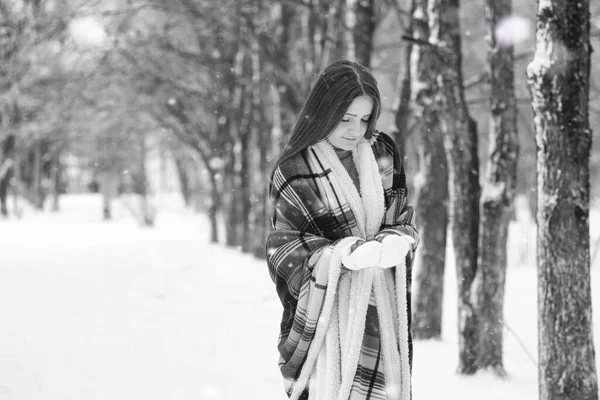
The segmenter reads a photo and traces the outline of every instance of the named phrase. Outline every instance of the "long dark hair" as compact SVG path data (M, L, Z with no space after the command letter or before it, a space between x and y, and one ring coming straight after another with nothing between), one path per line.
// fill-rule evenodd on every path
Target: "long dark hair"
M288 142L279 158L274 165L273 172L283 162L308 147L315 144L329 136L339 123L350 105L355 98L363 95L373 98L373 109L365 136L368 140L372 137L380 111L381 100L377 82L371 73L363 66L355 62L344 60L339 60L328 66L317 79L298 117Z

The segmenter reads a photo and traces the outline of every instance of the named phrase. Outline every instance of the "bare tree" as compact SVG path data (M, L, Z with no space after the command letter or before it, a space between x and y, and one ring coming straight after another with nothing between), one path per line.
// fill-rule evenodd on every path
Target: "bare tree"
M430 35L429 42L437 48L443 66L438 79L440 86L439 106L444 110L441 121L449 174L450 224L457 273L458 297L459 361L458 372L462 374L471 374L477 371L477 354L479 339L477 318L472 302L472 285L477 267L480 184L477 145L477 129L475 121L470 117L464 97L462 70L462 54L459 19L459 0L429 0L428 6Z
M480 347L478 364L480 368L490 368L500 375L505 375L502 358L503 340L503 311L508 227L510 219L510 213L515 194L517 169L518 143L516 102L514 84L514 65L513 48L499 42L496 38L495 31L497 24L512 14L512 0L486 0L485 7L487 36L489 43L488 55L490 83L490 107L491 111L489 137L489 155L485 179L482 191L478 267L473 290L480 328Z
M590 79L590 5L588 0L538 0L536 43L535 55L527 70L536 130L537 154L537 213L538 235L537 260L538 265L539 387L539 400L564 400L569 399L598 400L598 386L592 330L592 313L590 279L590 248L589 225L590 176L589 163L591 140L588 109Z
M410 39L414 36L415 24L413 15L416 7L416 1L410 0L410 16L408 25L405 27L403 23L399 23L404 30L402 37L407 40L405 44L403 72L399 74L396 83L395 99L391 109L394 111L394 124L390 133L394 138L403 162L405 161L406 151L406 142L408 137L412 132L412 128L410 124L412 113L412 103L411 96L412 92L411 55L413 51L413 45ZM396 8L397 18L401 21L404 16L400 13L404 11L398 5ZM426 38L428 35L427 22L425 19L425 26L422 27L427 30ZM423 6L426 8L426 1Z
M347 58L368 67L371 65L371 57L373 49L373 38L377 23L377 15L375 11L375 0L346 0L345 21L346 30L345 41L347 53Z
M414 284L415 295L412 324L414 337L424 339L437 338L441 336L443 293L443 282L445 262L445 251L440 251L446 247L448 184L448 178L440 116L444 111L436 102L435 98L440 89L436 79L443 67L434 47L428 43L429 35L427 0L412 0L412 30L414 42L411 47L410 62L410 69L412 101L419 144L418 148L419 170L414 179L414 184L417 202L417 218L421 240L415 263L416 273Z

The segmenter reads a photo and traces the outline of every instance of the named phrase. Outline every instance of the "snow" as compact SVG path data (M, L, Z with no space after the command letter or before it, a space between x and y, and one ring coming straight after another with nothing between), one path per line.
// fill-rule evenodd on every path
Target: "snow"
M102 46L107 39L106 32L101 22L96 18L92 16L86 16L82 17L78 17L72 20L69 24L69 34L79 46L86 47L93 47Z
M23 219L0 220L0 399L122 400L139 399L286 399L277 366L277 340L281 309L265 262L220 246L208 244L209 226L205 217L187 210L168 198L157 201L160 211L154 228L141 228L118 202L113 222L101 222L101 198L95 195L69 195L62 198L63 211L57 214L27 210ZM537 368L519 341L536 357L536 270L531 264L510 268L507 275L505 322L520 338L505 330L505 364L509 377L501 380L486 372L468 378L454 374L457 365L456 280L454 268L447 268L444 301L443 339L439 341L416 341L413 386L415 399L422 400L443 398L528 400L537 398ZM596 280L591 280L594 294L600 289ZM510 251L509 260L517 256Z
M531 35L531 22L525 17L517 15L512 15L499 21L495 28L495 38L500 46L514 46L527 40Z

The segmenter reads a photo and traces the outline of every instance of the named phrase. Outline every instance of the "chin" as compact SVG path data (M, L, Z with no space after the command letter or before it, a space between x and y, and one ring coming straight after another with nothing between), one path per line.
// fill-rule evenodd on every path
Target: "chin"
M360 140L350 141L339 139L341 140L336 140L332 141L331 139L326 140L335 148L338 149L348 151L354 150L357 146Z
M339 145L339 146L334 144L333 147L336 149L344 150L346 151L350 151L356 148L356 145Z

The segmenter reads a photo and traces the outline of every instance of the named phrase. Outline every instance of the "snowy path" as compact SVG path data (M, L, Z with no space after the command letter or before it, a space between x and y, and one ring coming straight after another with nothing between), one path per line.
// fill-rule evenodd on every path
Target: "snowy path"
M64 212L58 215L30 213L22 220L0 221L0 400L74 400L285 399L278 370L276 345L280 313L280 306L264 263L234 251L207 244L205 219L182 209L161 212L156 228L141 229L125 216L112 223L97 222L98 197L76 197L64 199ZM486 374L463 378L453 375L457 362L455 281L453 268L448 268L445 297L444 341L415 343L414 400L432 400L441 398L530 400L537 398L536 368L512 335L505 330L505 359L510 377L503 381ZM506 319L536 358L536 276L532 267L510 270L507 280Z
M194 399L281 398L281 384L276 366L277 354L273 345L277 338L279 307L263 263L216 246L206 246L206 236L200 231L202 219L192 215L173 216L154 230L139 229L130 221L107 224L79 220L73 214L55 217L44 215L18 222L10 221L0 226L0 399Z

